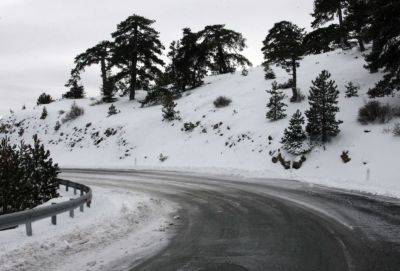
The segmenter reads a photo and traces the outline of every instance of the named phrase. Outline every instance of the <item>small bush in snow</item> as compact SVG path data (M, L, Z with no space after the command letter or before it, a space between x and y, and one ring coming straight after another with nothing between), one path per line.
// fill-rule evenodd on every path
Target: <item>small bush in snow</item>
M46 117L48 116L48 113L46 107L43 107L43 108L40 118L41 119L43 120L47 118Z
M52 97L49 95L45 93L43 93L38 97L37 101L37 105L49 104L53 102L54 101Z
M245 68L243 68L242 72L241 70L241 75L244 76L248 76L249 71Z
M292 162L292 168L295 169L300 169L305 161L306 161L306 158L303 154L300 158L300 160L296 161L296 160Z
M374 122L385 123L391 119L392 117L391 110L389 106L387 105L381 105L381 103L377 101L370 101L359 110L358 117L358 121L363 124L374 123Z
M220 108L229 106L230 105L232 101L231 99L224 96L219 96L213 103L216 108Z
M348 98L354 97L358 97L358 90L361 88L357 85L356 85L352 82L348 82L345 87L346 87L346 93L345 97Z
M349 156L349 151L343 151L341 155L341 160L342 158L343 163L347 163L351 161L351 158Z
M113 103L109 108L108 111L108 116L110 116L118 114L119 112Z
M392 133L393 131L393 135L398 136L400 136L400 123L396 123L393 128Z
M18 130L18 134L21 138L22 137L25 131L23 127L20 127L19 132Z
M60 129L61 125L61 124L58 120L55 125L54 130L57 131Z
M58 113L60 115L62 115L66 112L63 110L59 110Z
M166 156L161 153L160 153L159 157L159 161L162 162L166 161L168 158L168 156Z
M71 106L70 111L67 112L65 116L62 120L63 123L65 123L76 119L84 114L84 109L80 107L74 102Z
M183 124L182 132L183 131L188 132L192 132L194 129L200 125L200 121L195 122L197 123L189 122L187 122Z
M172 95L165 95L163 101L163 106L162 111L163 117L163 121L167 121L180 120L179 113L180 112L175 110L175 109L177 105L174 101Z
M26 106L24 104L22 107L22 110L25 110L26 108Z

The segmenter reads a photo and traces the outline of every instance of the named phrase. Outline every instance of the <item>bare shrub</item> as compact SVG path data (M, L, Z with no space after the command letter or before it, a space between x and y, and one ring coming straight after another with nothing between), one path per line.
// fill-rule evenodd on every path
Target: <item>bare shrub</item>
M65 123L76 119L84 114L84 110L81 106L80 108L75 102L71 105L70 111L67 112L65 116L62 120L62 123Z
M376 122L381 123L385 123L389 121L392 117L392 112L391 108L387 105L381 105L381 103L377 101L371 101L367 103L367 104L360 108L358 115L358 121L363 124L374 123Z
M224 96L219 96L213 103L216 108L220 108L229 106L230 105L232 101L231 99Z

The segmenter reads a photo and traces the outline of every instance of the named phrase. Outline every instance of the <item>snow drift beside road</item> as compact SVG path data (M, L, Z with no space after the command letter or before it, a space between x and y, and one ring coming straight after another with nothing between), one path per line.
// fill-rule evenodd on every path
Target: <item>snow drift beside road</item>
M170 224L170 214L174 211L174 207L163 200L127 190L102 188L94 186L93 191L94 196L92 207L83 213L76 209L74 219L69 217L69 212L57 216L57 226L52 226L49 219L41 220L33 223L33 237L27 237L25 233L25 227L21 226L14 230L0 231L0 271L9 271L27 270L34 271L59 270L121 270L125 267L124 262L129 265L136 261L143 260L164 247L168 243L169 236L166 231ZM62 192L63 197L52 201L67 200L74 195ZM118 262L118 269L112 266L114 262Z

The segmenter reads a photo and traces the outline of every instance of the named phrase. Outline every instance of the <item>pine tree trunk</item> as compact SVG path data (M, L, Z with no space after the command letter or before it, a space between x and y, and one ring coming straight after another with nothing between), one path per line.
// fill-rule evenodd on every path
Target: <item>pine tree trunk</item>
M223 50L221 46L218 46L218 53L219 69L219 73L222 74L227 73L227 69L225 63L224 55L223 54Z
M364 43L361 37L358 37L358 40L360 51L363 52L366 50L364 44Z
M291 102L296 102L298 100L297 85L297 64L295 59L293 57L292 62L292 78L293 82L292 89L293 94L291 100Z
M137 23L134 27L134 36L133 43L135 50L134 48L133 56L131 61L130 74L130 95L129 99L132 100L136 99L135 98L135 94L137 79L137 66L138 54L137 49L138 51L138 44L137 46L138 40L137 42L138 31L138 27Z
M104 58L102 58L100 63L101 65L101 75L102 79L103 95L104 97L109 96L109 93L106 92L109 91L105 88L107 88L107 76L106 63Z
M338 17L339 21L340 37L341 47L343 50L346 46L347 40L346 42L345 35L345 34L343 26L343 18L342 7L341 0L339 0Z

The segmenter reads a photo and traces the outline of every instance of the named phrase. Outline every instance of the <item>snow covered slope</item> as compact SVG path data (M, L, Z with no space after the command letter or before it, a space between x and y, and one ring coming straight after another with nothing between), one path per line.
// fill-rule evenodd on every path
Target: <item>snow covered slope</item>
M343 120L340 135L324 147L313 148L302 168L298 170L284 170L281 165L272 163L269 151L275 151L281 147L280 140L291 115L298 109L304 112L308 107L308 100L294 104L289 103L290 90L286 90L288 107L288 118L277 122L270 122L265 117L268 95L265 90L269 89L272 81L266 81L261 67L252 68L247 76L243 76L239 73L208 77L204 86L189 92L176 102L182 121L162 122L161 106L141 108L139 103L122 98L114 105L122 112L107 118L108 104L92 105L94 100L86 99L75 101L85 109L85 114L73 121L62 124L58 131L54 130L55 122L63 118L63 114L58 114L60 110L68 111L72 100L62 100L46 106L49 114L45 120L40 120L42 106L16 112L2 120L14 124L12 139L29 141L36 132L51 151L56 161L63 167L121 168L148 167L176 168L188 170L214 171L232 174L242 174L260 177L280 177L303 180L310 182L395 196L400 196L400 180L398 180L397 158L400 151L400 139L388 132L388 128L393 127L395 120L389 123L364 126L357 122L358 109L368 100L366 92L381 78L382 74L371 74L363 67L365 63L363 58L357 50L339 51L305 57L301 64L298 75L300 90L307 95L312 81L324 68L330 71L340 90L340 108L339 119ZM348 99L344 97L345 85L349 80L361 86L360 97ZM212 102L221 95L231 98L233 103L228 107L216 109ZM182 131L184 122L197 122L201 124L191 132ZM275 68L278 82L285 82L290 76L283 70ZM347 149L352 160L346 164L341 161L340 154ZM159 160L160 154L168 158L163 162ZM17 135L22 126L24 130L23 136ZM389 102L398 102L398 98L391 97Z

